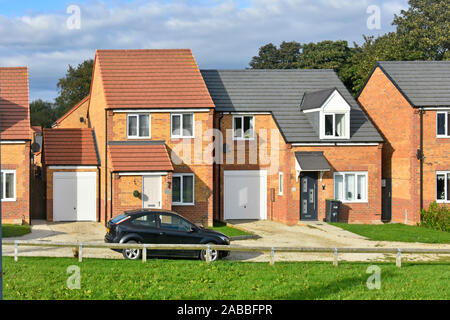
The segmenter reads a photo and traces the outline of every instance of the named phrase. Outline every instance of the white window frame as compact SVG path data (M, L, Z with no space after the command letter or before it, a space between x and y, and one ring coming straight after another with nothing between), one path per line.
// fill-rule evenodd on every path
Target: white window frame
M174 139L185 139L194 138L195 136L195 113L189 113L183 112L185 113L172 113L171 116L171 122L170 120L171 126L170 125L171 134L171 138ZM186 114L192 115L192 135L188 136L184 135L183 124L183 115L187 115ZM174 135L173 132L173 117L175 116L179 116L180 118L180 135Z
M435 184L436 190L436 202L439 203L450 203L450 199L444 199L446 200L439 199L438 201L437 192L437 181L438 183L437 176L440 175L445 175L444 186L444 193L447 198L448 193L447 176L449 173L450 175L450 171L436 171L436 186Z
M335 172L334 175L333 185L334 189L333 188L334 197L336 197L335 193L336 187L336 176L340 175L341 176L343 177L343 189L342 189L344 194L341 195L342 199L335 199L340 201L343 203L368 203L368 197L369 189L368 191L369 185L368 172L364 171L350 172L345 171L343 172ZM354 185L355 189L354 192L355 196L355 200L350 201L345 199L346 183L345 175L350 175L352 174L355 176L355 181ZM361 176L364 175L366 179L365 194L363 194L363 199L360 200L356 199L357 190L357 184L358 176Z
M191 206L195 205L195 175L193 174L186 173L184 174L173 174L172 179L176 177L180 177L180 202L173 202L172 203L173 206ZM183 202L183 192L184 194L183 185L183 180L185 176L189 176L192 177L193 181L193 188L192 192L193 196L193 201L194 202L190 203ZM173 182L172 184L172 189L173 187ZM172 200L173 201L173 197Z
M436 137L439 138L445 138L450 139L449 122L448 124L450 111L448 112L444 111L440 111L436 113ZM442 136L442 134L438 134L438 118L439 114L444 114L445 116L445 121L444 126L445 132Z
M350 133L350 112L322 112L321 115L321 139L349 139ZM336 115L343 115L344 117L345 134L342 136L336 136ZM333 134L331 135L326 135L326 123L325 119L327 115L332 115L333 117L333 128L332 130Z
M233 115L232 120L232 131L233 139L234 141L241 140L247 141L254 140L255 138L255 116L253 115L244 115L240 114L242 115ZM253 127L252 130L252 136L247 138L245 137L244 126L244 118L246 118L247 117L252 119L252 121L251 122ZM235 134L235 129L236 131L235 124L235 120L236 118L240 118L241 119L242 127L242 136L240 137L236 137Z
M284 191L284 174L283 172L279 172L279 191L278 195L283 195Z
M2 193L0 196L1 201L4 202L15 202L16 200L16 182L17 184L16 170L1 170L0 173L1 177L0 178L2 185ZM6 180L5 175L8 174L13 174L14 178L13 185L13 191L14 197L12 198L5 198L6 188Z
M127 115L127 124L126 128L127 134L127 139L151 139L151 114L149 113L130 113L128 114ZM142 115L148 116L149 120L149 129L148 136L139 136L139 116L143 116ZM136 129L137 135L135 136L130 136L129 133L129 118L131 117L133 116L137 117L137 125Z

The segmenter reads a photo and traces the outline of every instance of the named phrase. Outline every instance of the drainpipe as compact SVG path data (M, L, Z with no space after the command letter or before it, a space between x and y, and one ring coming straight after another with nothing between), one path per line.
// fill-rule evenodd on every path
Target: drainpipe
M223 138L220 151L222 155L221 160L218 165L219 170L218 177L218 198L219 196L218 206L219 220L223 220L222 205L221 206L222 200L222 186L221 182L222 166L221 162L222 163L224 159L223 144ZM222 112L218 120L218 128L220 133L222 133L221 126L221 122L224 116L224 115Z
M105 226L106 226L108 219L107 214L108 216L108 209L107 211L108 206L107 205L108 197L107 178L108 180L107 171L108 167L107 154L108 134L108 110L105 110L105 155L104 159L105 167L105 174L104 172L105 180L105 214Z
M424 153L423 132L423 120L424 110L423 108L419 110L420 118L420 209L422 212L423 206L423 175L424 158Z

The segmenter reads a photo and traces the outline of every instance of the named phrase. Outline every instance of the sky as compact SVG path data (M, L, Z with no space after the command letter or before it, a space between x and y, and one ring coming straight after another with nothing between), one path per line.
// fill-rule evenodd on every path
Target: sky
M251 58L257 54L260 47L268 43L279 45L282 41L294 41L305 43L327 40L345 40L362 44L362 35L382 35L395 29L391 24L395 14L408 7L407 0L153 0L149 1L139 0L75 0L71 1L51 0L0 0L0 67L28 66L30 78L30 100L41 99L51 101L58 95L57 80L64 76L69 65L75 66L85 60L94 58L96 49L128 49L191 48L200 68L207 69L242 69L248 67ZM380 28L369 28L367 23L374 11L367 12L373 5L380 9ZM74 11L68 12L68 8L74 5L79 9L79 15Z

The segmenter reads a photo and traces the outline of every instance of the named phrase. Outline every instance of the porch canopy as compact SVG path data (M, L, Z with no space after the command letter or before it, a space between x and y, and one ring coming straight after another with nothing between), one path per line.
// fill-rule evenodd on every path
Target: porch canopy
M109 142L109 147L113 170L115 172L147 172L156 171L165 172L174 170L165 145L165 141L128 141L126 142Z
M324 155L323 152L295 152L296 162L296 170L299 175L301 171L302 172L313 172L317 171L320 172L331 171L331 167Z

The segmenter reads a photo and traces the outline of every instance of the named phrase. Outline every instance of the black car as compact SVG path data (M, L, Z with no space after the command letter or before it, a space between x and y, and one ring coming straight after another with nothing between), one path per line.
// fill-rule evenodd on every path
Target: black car
M110 243L136 243L159 244L207 244L230 245L230 240L225 234L197 226L178 214L174 212L162 210L143 210L131 211L127 212L110 220L107 225L107 233L105 237L105 242ZM191 250L147 250L148 255L161 256L193 257L206 260L206 250L197 251ZM135 260L140 259L142 252L138 249L120 250L126 259ZM227 256L229 252L221 251L211 250L211 262Z

